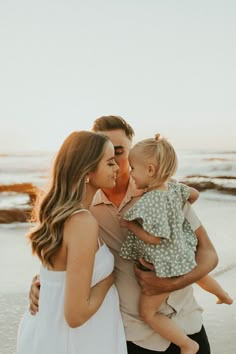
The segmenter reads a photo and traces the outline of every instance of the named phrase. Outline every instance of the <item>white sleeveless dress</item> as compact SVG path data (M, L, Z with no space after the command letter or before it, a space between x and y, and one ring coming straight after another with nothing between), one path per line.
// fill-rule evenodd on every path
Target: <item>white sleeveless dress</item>
M64 318L64 303L65 271L51 271L46 269L42 266L40 272L40 280L41 286L40 291L39 312L33 317L27 309L21 322L18 333L16 354L127 354L126 343L123 325L119 308L119 300L117 290L114 285L110 288L102 304L96 313L85 323L81 326L76 328L70 328ZM114 265L114 257L105 244L102 244L96 253L92 281L91 287L106 277L113 271Z

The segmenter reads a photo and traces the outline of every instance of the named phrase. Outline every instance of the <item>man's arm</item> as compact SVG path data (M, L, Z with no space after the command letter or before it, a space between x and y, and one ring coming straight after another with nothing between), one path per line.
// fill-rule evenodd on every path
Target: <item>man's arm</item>
M40 288L40 283L39 276L37 275L35 275L32 280L32 281L29 294L29 299L30 303L29 310L32 315L34 315L37 313L38 309L39 298Z
M218 257L216 253L215 249L204 227L201 225L199 220L193 210L186 204L185 212L185 216L190 222L192 227L195 231L195 233L198 239L198 244L197 248L196 257L197 266L190 272L182 276L173 278L158 278L154 272L145 272L141 270L135 265L135 273L138 279L140 285L144 294L149 295L154 295L166 292L172 292L179 289L183 288L199 280L206 275L215 268L218 262Z

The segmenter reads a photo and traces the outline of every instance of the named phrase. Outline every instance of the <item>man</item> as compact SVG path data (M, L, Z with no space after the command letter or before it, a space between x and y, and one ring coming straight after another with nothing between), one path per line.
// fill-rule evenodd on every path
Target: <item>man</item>
M171 292L166 303L162 305L160 311L172 318L200 345L199 353L206 354L211 353L205 331L202 325L201 309L194 299L192 287L188 286L201 278L211 271L217 265L217 256L213 246L208 237L206 232L191 208L187 205L185 209L185 215L189 220L199 239L199 243L196 258L198 265L194 270L187 274L178 278L160 279L152 272L144 272L133 266L132 262L125 260L119 256L120 247L127 234L127 230L121 228L119 224L119 216L124 214L142 195L142 191L137 190L129 174L130 169L128 161L128 154L132 144L134 131L123 118L115 116L104 116L95 120L92 131L105 133L110 138L115 148L115 159L119 167L116 182L116 186L112 189L97 191L91 210L100 225L100 236L113 252L115 259L116 283L120 298L120 305L126 333L127 345L129 354L180 353L179 348L162 338L140 319L138 308L140 288L137 282L136 275L144 293L151 295L167 292ZM35 313L38 301L38 288L33 284L31 291L31 311Z

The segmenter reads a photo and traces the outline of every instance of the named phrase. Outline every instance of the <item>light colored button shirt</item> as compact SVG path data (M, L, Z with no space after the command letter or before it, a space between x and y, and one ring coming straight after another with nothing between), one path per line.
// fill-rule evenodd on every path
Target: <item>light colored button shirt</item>
M120 301L120 307L124 324L127 341L131 341L140 346L150 350L165 351L171 343L163 338L140 319L139 312L139 305L140 288L135 277L133 262L124 259L119 256L121 245L127 236L127 229L120 227L117 215L124 215L127 210L140 198L142 192L136 189L132 179L130 181L127 192L119 208L114 205L109 201L104 193L100 189L96 194L90 209L93 214L96 218L100 227L100 236L109 247L115 258L115 265L116 285L119 293ZM191 286L185 288L171 293L166 301L159 309L160 312L172 318L187 334L193 334L200 331L202 324L202 309L197 303L193 295L193 290ZM193 210L187 203L184 209L185 216L189 221L195 231L201 224Z

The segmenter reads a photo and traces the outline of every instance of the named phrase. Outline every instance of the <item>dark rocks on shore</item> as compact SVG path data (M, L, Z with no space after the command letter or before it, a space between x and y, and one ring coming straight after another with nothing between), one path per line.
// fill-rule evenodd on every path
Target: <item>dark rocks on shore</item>
M35 203L39 190L36 186L30 183L21 183L19 184L1 185L0 186L0 192L10 192L23 193L28 194L28 195L30 199L30 204L32 205Z
M25 208L19 209L21 208L1 209L0 212L0 224L6 224L16 222L26 222L30 221L32 209L34 204L35 204L37 196L39 192L39 188L36 186L30 183L20 183L22 184L0 185L0 192L11 192L27 194L29 196L30 200L27 208Z
M30 217L32 209L19 209L15 208L13 209L5 209L0 210L0 224L6 224L16 222L26 222L30 221Z
M228 176L211 177L207 176L199 175L194 175L192 176L188 176L183 179L182 179L181 183L183 183L198 190L199 191L211 190L215 190L219 192L232 195L236 195L236 187L233 187L220 184L213 182L214 179L224 180L235 180L235 186L236 184L236 177Z

